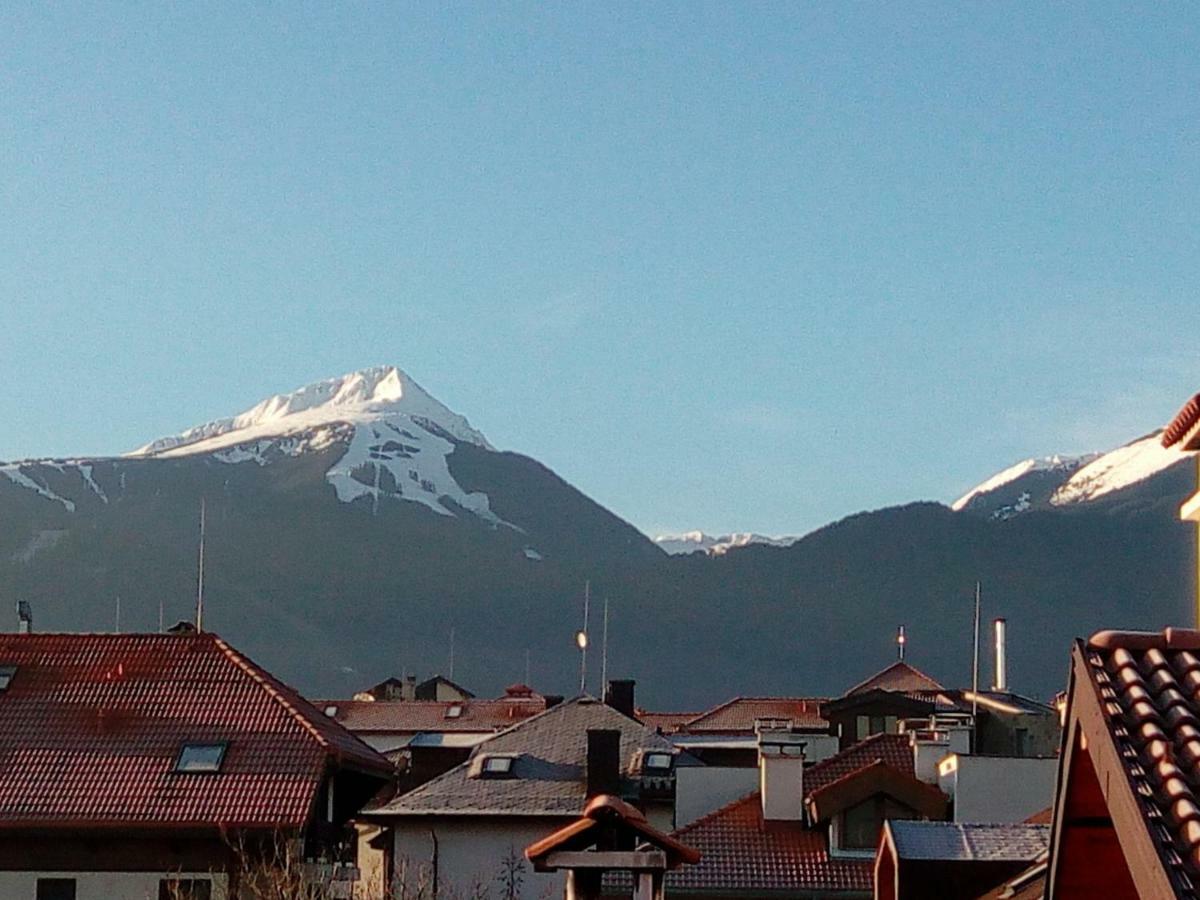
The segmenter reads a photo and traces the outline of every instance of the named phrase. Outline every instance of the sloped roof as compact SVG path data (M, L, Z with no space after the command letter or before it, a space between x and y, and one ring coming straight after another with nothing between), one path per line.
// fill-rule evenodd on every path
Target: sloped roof
M1043 852L1035 863L1013 878L977 898L977 900L1044 900L1044 895L1048 871L1048 852Z
M738 697L723 703L683 724L681 730L690 733L709 733L754 732L756 722L761 719L790 720L795 729L828 729L828 722L820 713L819 707L824 698L770 697Z
M1174 418L1164 429L1161 436L1161 445L1166 448L1182 443L1181 450L1197 450L1197 435L1200 429L1200 394L1196 394L1181 408Z
M1070 711L1087 741L1086 749L1074 744L1069 749L1063 778L1067 795L1059 799L1055 828L1074 828L1069 809L1081 803L1070 791L1084 786L1086 764L1092 765L1108 787L1102 797L1122 848L1128 847L1129 874L1141 890L1149 884L1168 885L1176 897L1200 897L1200 796L1194 776L1200 766L1200 631L1169 629L1161 633L1103 631L1076 647ZM1077 856L1073 865L1087 864Z
M903 661L897 661L851 688L845 693L847 697L875 689L899 692L938 692L944 690L943 686L935 680Z
M393 769L387 760L320 713L295 692L211 633L171 634L60 634L0 635L0 666L17 669L0 700L0 828L134 826L157 827L298 827L306 821L326 767L333 762L385 778ZM219 773L183 774L172 771L183 743L228 743Z
M937 788L922 781L879 760L849 773L808 792L807 807L811 819L822 822L876 794L886 794L922 815L932 818L945 816L950 799Z
M320 710L336 708L333 719L352 732L379 734L407 734L427 732L487 732L498 731L545 710L546 702L543 697L524 699L445 701L357 701L333 700L313 701ZM457 716L447 715L454 706L461 710Z
M642 709L638 709L635 716L647 727L665 734L673 734L689 722L704 714L697 712L653 712Z
M547 857L557 851L579 851L595 845L598 838L614 830L627 832L635 838L637 845L646 842L665 852L668 869L673 869L684 863L693 865L700 860L700 853L671 836L658 831L650 825L642 812L618 798L604 793L589 801L581 818L567 825L550 835L528 846L523 853L539 871L546 870Z
M1033 862L1047 851L1050 829L1048 825L1018 824L984 824L907 820L890 820L886 826L891 834L898 858L912 860Z
M441 684L448 686L469 699L473 698L476 696L470 691L446 677L436 673L435 675L419 683L415 687L415 691L418 699L423 699L424 694L435 692L438 685Z
M825 829L809 830L801 822L773 822L768 825L763 822L760 795L754 792L698 820L675 833L677 839L701 853L699 864L666 874L667 894L699 891L716 893L817 890L871 892L873 861L869 859L835 858L829 854Z
M757 790L676 831L675 837L702 853L700 864L667 875L667 891L698 891L718 893L733 891L872 891L873 860L830 856L825 828L809 829L799 822L763 822L760 795ZM878 734L804 770L803 781L807 800L837 780L881 762L910 777L914 774L913 756L906 736Z
M904 774L915 776L913 753L907 735L875 734L832 756L805 769L803 779L805 794L809 796L834 781L877 762L881 762Z
M485 754L516 754L512 778L496 779L471 777L471 760L380 807L368 810L371 815L581 815L586 803L587 730L610 729L621 731L620 749L622 765L628 767L638 750L675 750L671 743L640 723L590 697L579 697L548 709L482 742L473 750L472 759Z

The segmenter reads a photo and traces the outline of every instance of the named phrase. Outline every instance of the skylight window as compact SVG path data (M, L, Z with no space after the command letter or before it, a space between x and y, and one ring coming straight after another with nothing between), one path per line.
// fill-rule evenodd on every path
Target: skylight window
M470 776L476 778L502 779L515 777L514 765L518 754L485 754L472 759L470 770Z
M448 707L445 712L445 718L450 719L455 719L461 717L463 710L462 704L455 704Z
M652 774L660 774L670 772L673 762L673 754L666 752L646 752L642 758L642 768L644 772Z
M16 667L12 666L0 666L0 692L6 691L16 673Z
M182 748L175 764L175 771L181 773L214 773L219 772L227 747L227 743L185 743Z

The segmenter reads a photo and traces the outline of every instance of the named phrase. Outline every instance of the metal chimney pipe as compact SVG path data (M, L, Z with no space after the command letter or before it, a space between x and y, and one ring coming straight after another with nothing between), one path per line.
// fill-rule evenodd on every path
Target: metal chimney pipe
M27 634L31 633L33 628L31 607L27 601L22 600L17 602L18 622L18 634Z
M997 617L994 621L995 651L995 670L993 690L1000 692L1008 690L1006 664L1006 619Z

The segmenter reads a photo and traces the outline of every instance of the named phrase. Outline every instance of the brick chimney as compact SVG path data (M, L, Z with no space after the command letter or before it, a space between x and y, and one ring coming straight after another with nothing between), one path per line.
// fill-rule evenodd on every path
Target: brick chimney
M760 727L757 734L758 744L759 784L764 821L802 821L804 816L804 800L803 781L805 737L786 728Z
M609 681L605 693L604 702L613 709L631 718L635 718L635 679L615 679Z
M587 759L586 764L587 794L589 798L602 794L620 795L620 731L609 729L588 729L587 734Z

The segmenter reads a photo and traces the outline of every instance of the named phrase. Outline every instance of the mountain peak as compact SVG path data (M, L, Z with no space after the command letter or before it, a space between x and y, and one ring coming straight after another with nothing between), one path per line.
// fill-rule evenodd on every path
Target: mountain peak
M455 439L492 449L481 433L471 427L467 419L453 412L434 398L401 369L391 365L380 365L309 384L287 393L272 396L237 415L196 426L176 435L158 439L131 452L130 456L179 455L211 451L249 440L282 435L305 429L342 422L354 424L397 413L426 422Z

